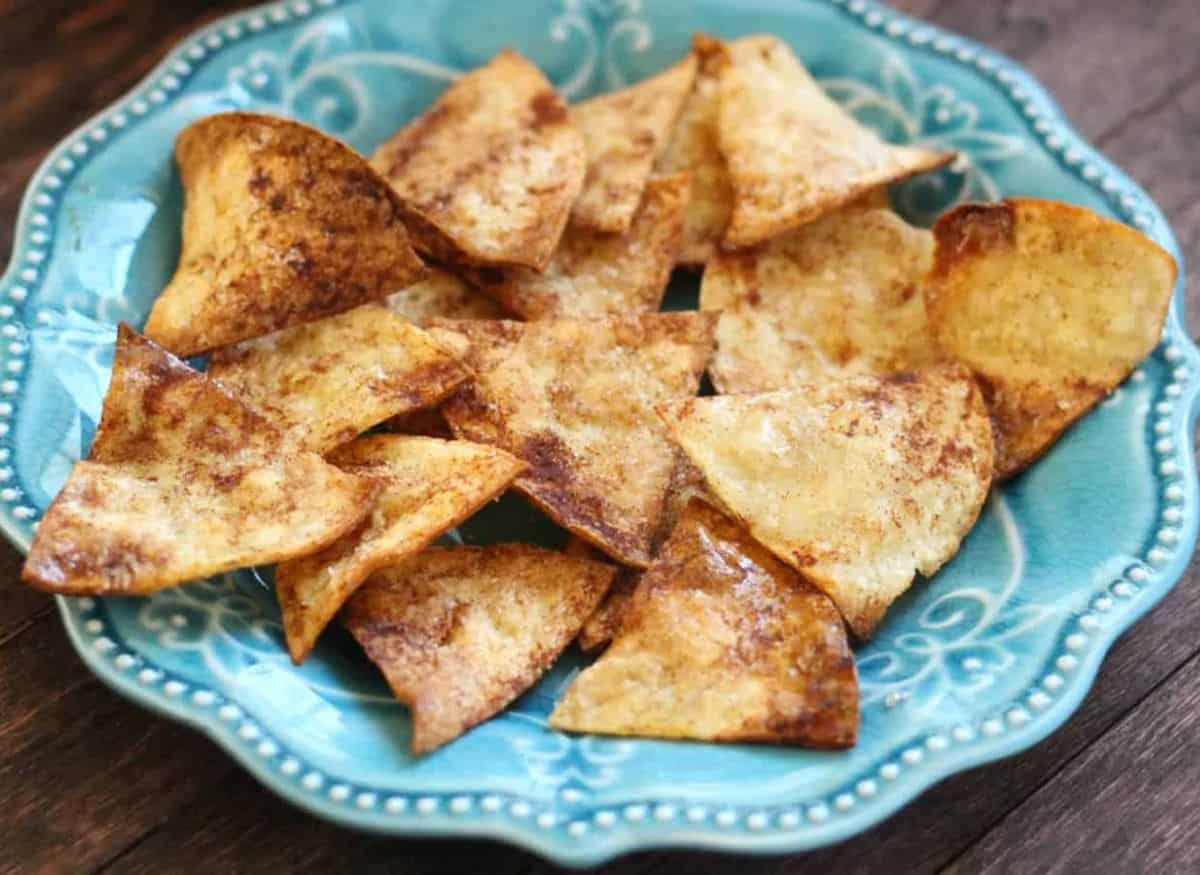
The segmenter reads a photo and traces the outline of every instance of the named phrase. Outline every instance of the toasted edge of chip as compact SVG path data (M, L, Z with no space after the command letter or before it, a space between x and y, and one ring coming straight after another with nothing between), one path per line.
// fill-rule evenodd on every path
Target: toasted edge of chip
M1159 341L1178 275L1178 266L1169 252L1135 229L1076 205L1032 198L1012 198L997 202L960 205L942 216L935 225L936 260L925 293L933 335L945 352L970 367L983 390L992 419L996 442L996 478L1013 478L1048 450L1069 427L1122 382Z
M382 421L440 403L471 375L467 368L426 333L381 305L369 304L320 321L300 325L216 351L209 359L208 374L270 419L295 448L324 453L351 440Z
M406 222L419 248L441 263L544 268L558 243L586 173L586 149L565 102L537 67L514 50L504 49L484 65L457 78L427 111L399 131L377 151L371 162L392 185L404 207Z
M468 729L492 717L537 681L568 645L609 586L615 567L524 544L502 544L489 547L428 548L406 563L376 572L346 605L341 618L372 661L380 668L397 699L411 707L413 728L411 746L413 754L425 754L461 736Z
M588 166L582 190L572 209L572 224L598 232L625 233L632 224L655 161L664 147L694 83L697 67L695 53L690 54L665 70L626 88L601 95L573 106L571 112L584 140L588 155Z
M216 383L121 323L112 375L90 461L78 462L41 521L21 576L26 583L44 591L67 595L143 594L239 567L280 561L322 548L358 524L375 497L375 483L340 472L312 453L283 453L279 432Z
M425 268L410 244L400 200L364 158L340 142L311 127L289 120L244 111L209 116L192 123L178 137L175 152L185 191L182 249L176 272L155 301L145 325L146 335L178 355L189 356L336 314L383 296L425 276Z
M398 563L414 555L504 491L527 466L508 453L492 447L461 441L445 441L433 438L392 435L374 435L348 443L331 453L328 460L343 470L379 483L380 490L364 523L319 552L281 564L276 570L275 585L292 662L299 664L309 655L322 631L363 581L375 570Z
M687 505L676 528L629 601L620 629L608 651L576 677L549 717L549 725L560 730L630 736L801 744L822 748L845 748L855 744L859 720L857 674L841 618L830 599L756 542L742 527L696 498Z

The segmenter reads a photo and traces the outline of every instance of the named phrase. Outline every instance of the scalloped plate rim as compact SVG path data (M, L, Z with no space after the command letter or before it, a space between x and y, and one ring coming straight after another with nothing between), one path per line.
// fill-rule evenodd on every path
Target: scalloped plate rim
M1191 560L1200 524L1200 490L1194 465L1194 430L1200 410L1200 380L1192 379L1179 401L1184 415L1175 417L1172 434L1189 462L1180 471L1187 513L1182 520L1178 545L1170 561L1156 571L1156 588L1144 591L1117 619L1094 634L1092 643L1053 704L1024 725L979 745L948 751L909 780L907 791L862 806L831 822L794 831L737 833L710 824L680 827L676 822L647 831L612 835L602 843L584 845L535 826L532 820L485 815L471 820L422 816L410 810L385 815L329 803L325 796L307 793L257 756L214 711L203 717L178 700L139 685L131 674L119 672L89 647L63 596L55 599L71 644L87 667L113 690L149 710L203 732L265 787L311 814L351 828L393 836L487 838L503 840L571 867L593 866L624 853L655 848L686 848L757 854L778 854L813 849L844 840L875 826L949 776L1022 752L1052 734L1073 714L1092 687L1099 667L1113 643L1176 586ZM819 0L852 18L850 26L862 29L861 17L874 14L929 35L921 44L905 43L906 50L928 52L935 41L944 39L994 63L994 71L1008 73L1042 108L1042 115L1055 124L1059 134L1087 160L1141 199L1156 221L1153 236L1176 257L1180 272L1164 336L1177 346L1193 374L1200 368L1200 351L1182 323L1186 267L1176 237L1157 204L1137 183L1093 147L1074 127L1048 90L1016 61L973 40L885 6L876 0ZM44 158L28 182L19 207L10 262L0 279L0 288L12 286L26 248L35 192L72 141L106 115L133 102L184 57L187 46L235 24L289 5L277 2L253 6L221 17L189 33L135 86L66 135ZM0 513L0 531L25 554L31 541L26 527L6 509ZM341 8L342 0L315 3L314 13ZM982 72L944 53L973 78L984 79ZM1026 135L1042 146L1025 118ZM883 38L900 43L900 37L876 31ZM1103 195L1095 181L1082 180ZM1063 170L1082 179L1077 172L1063 165ZM456 795L431 791L437 797ZM1014 100L1005 88L1005 100Z

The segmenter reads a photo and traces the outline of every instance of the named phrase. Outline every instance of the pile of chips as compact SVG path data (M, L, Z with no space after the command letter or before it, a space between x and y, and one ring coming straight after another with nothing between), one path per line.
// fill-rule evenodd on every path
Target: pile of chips
M858 688L850 641L869 639L896 598L954 556L996 481L1019 473L1129 374L1158 341L1176 276L1172 257L1136 231L1075 206L1027 198L955 207L928 230L912 227L888 207L888 185L951 163L954 154L886 143L833 103L780 39L696 37L687 58L637 85L568 107L535 65L510 50L463 76L367 160L311 127L248 112L215 115L188 126L175 147L186 195L180 263L140 333L120 326L113 374L94 444L44 516L22 577L32 586L63 595L140 595L238 567L276 562L275 585L291 658L300 663L339 617L413 714L413 752L433 751L501 710L540 677L572 642L600 657L573 680L549 720L562 731L847 748L858 734ZM438 547L436 539L512 488L572 535L562 552L524 544ZM702 271L698 311L658 312L675 267ZM206 353L203 374L181 359ZM707 370L717 395L698 397Z

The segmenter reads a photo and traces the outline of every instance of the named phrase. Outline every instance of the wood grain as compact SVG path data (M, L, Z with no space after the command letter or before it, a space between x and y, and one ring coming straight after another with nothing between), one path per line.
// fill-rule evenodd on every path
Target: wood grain
M944 870L950 875L998 875L1023 869L1023 861L1042 860L1041 873L1116 872L1194 873L1200 871L1200 817L1196 816L1200 770L1200 660L1199 656L1168 678L1154 694L1068 767L1054 782L1028 798L986 837Z
M228 758L193 730L150 716L110 691L81 666L55 613L46 615L0 647L0 783L4 803L0 809L0 874L45 871L88 872L118 854L201 789L235 770Z
M557 871L524 852L489 842L405 841L362 836L322 823L274 798L200 735L128 705L91 677L71 650L48 599L15 586L20 557L6 545L0 551L0 700L0 872L349 871L430 872L491 871L501 873ZM1036 871L1198 871L1196 818L1190 815L1197 782L1196 722L1200 612L1200 577L1195 561L1175 591L1115 646L1082 708L1055 736L1016 758L951 778L865 836L816 853L773 859L669 852L636 854L602 868L603 872L798 873ZM1169 214L1191 264L1200 264L1200 180L1195 143L1200 142L1200 17L1192 0L899 0L896 5L1012 54L1039 76L1078 127L1145 186ZM152 0L0 0L0 210L0 264L7 258L19 195L43 154L63 135L132 86L179 38L211 18L247 4L230 0L159 3ZM1190 329L1200 327L1200 287L1189 288Z
M349 836L344 829L315 820L262 790L248 775L239 771L217 784L165 822L103 871L133 875L160 875L164 872L188 872L196 861L204 861L204 870L235 875L276 871L296 875L326 875L331 872L388 872L457 873L485 870L490 875L505 875L540 868L543 864L530 854L498 843L482 841L417 840L401 841L366 835ZM252 818L235 800L255 799Z

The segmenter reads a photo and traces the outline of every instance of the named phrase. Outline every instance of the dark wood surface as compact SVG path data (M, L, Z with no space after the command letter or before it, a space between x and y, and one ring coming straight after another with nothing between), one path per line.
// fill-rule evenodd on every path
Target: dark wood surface
M89 674L70 648L49 599L16 585L20 557L6 544L0 547L0 872L312 872L356 871L516 873L550 871L553 867L522 851L487 842L382 840L341 830L292 809L258 786L199 734L141 711L110 692ZM1091 693L1074 717L1052 737L1019 757L949 779L873 831L831 849L792 857L750 858L698 853L642 853L620 859L601 870L622 875L682 871L705 873L956 872L1200 872L1200 597L1195 560L1177 589L1114 646ZM1047 85L1083 133L1147 188L1171 217L1190 263L1200 264L1200 6L1190 0L901 0L897 5L1015 56ZM19 196L42 156L66 133L132 86L174 43L198 25L245 3L187 0L0 0L0 263L7 262ZM1188 291L1191 332L1200 324L1196 284Z

